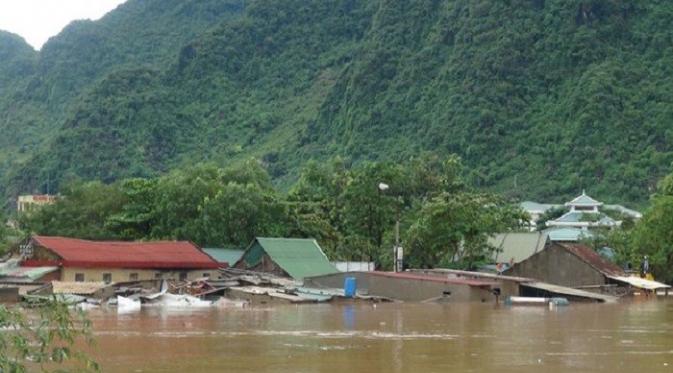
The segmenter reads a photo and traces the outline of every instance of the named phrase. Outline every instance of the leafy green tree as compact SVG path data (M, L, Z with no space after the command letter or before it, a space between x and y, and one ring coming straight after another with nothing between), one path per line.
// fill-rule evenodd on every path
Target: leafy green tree
M120 236L110 229L107 223L110 217L121 212L121 208L125 203L125 196L119 191L115 185L107 185L100 182L76 182L66 186L62 191L62 194L55 204L44 206L34 211L25 213L19 216L20 225L26 232L47 235L85 238L90 239L116 239Z
M549 209L543 214L539 218L536 223L536 229L539 231L544 230L548 228L546 222L557 219L567 212L566 208L560 207L554 207Z
M257 185L250 183L245 184L231 182L222 186L212 198L208 197L203 201L198 222L199 229L194 236L196 242L208 243L212 245L232 244L243 248L258 236L276 236L283 235L284 210L274 194L266 192Z
M383 247L384 232L393 227L402 207L399 199L406 194L410 183L403 167L392 163L365 163L351 172L351 180L343 195L344 207L344 223L347 227L345 234L349 236L356 236L364 239L368 247L363 247L369 260L376 260ZM383 190L379 187L382 183L387 185L388 189Z
M0 371L4 372L19 373L31 371L52 372L66 372L70 371L93 372L101 371L98 364L82 352L76 349L75 345L81 341L88 345L93 343L91 331L91 325L84 313L73 314L64 303L53 300L43 301L29 312L16 308L0 305L0 327L3 331L0 335Z
M116 185L119 191L124 197L125 203L121 206L121 210L118 214L110 215L107 219L105 225L108 229L116 233L121 239L129 240L140 239L150 236L156 215L155 211L157 179L146 179L136 178L123 180Z
M409 265L423 268L439 266L444 266L474 269L475 264L487 260L495 248L488 246L488 237L492 234L505 231L519 226L522 221L522 211L507 204L500 199L491 195L465 192L456 194L444 193L426 202L418 214L418 218L410 228L406 235L405 245L407 249Z
M661 280L669 282L673 280L673 195L659 195L654 198L651 206L645 213L642 219L635 228L631 242L633 246L633 251L629 256L636 262L633 264L639 264L644 255L648 255L651 267L656 277Z
M344 244L345 225L343 220L344 200L344 193L350 181L350 173L346 168L343 160L337 157L325 165L314 161L309 162L304 168L298 180L289 192L286 200L288 224L288 232L289 236L306 237L313 237L319 240L324 249L334 258L347 259L352 253Z

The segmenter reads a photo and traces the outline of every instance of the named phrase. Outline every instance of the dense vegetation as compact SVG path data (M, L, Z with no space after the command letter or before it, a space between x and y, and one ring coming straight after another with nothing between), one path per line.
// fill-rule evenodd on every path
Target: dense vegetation
M226 168L204 165L171 172L161 177L148 179L138 178L126 179L107 185L97 181L71 184L62 189L63 195L57 203L19 217L25 232L95 239L148 240L157 239L173 239L190 240L206 247L246 247L255 236L311 237L318 239L332 259L373 260L380 265L390 267L392 257L393 233L396 220L401 222L402 242L408 247L407 258L409 264L419 267L450 265L471 268L488 258L493 249L487 242L488 235L517 227L522 220L522 213L494 195L475 192L466 186L462 178L464 172L458 159L454 157L443 160L429 155L402 163L367 162L352 168L338 158L326 164L309 163L289 193L280 193L273 187L270 177L257 161L250 160L241 165ZM379 183L387 183L390 189L380 190Z
M170 65L182 46L214 26L241 14L245 0L131 0L98 21L75 21L46 43L40 52L36 52L19 37L0 32L0 123L0 193L8 196L23 192L55 190L50 182L51 175L34 184L12 184L8 182L10 169L24 175L23 163L32 157L35 152L47 146L60 130L66 120L72 117L81 100L109 74L128 69L162 69ZM107 110L116 110L108 105Z
M516 198L562 200L585 188L607 202L643 204L673 160L672 108L673 4L663 0L432 0L410 1L386 0L274 0L180 1L132 0L99 22L77 22L49 42L39 54L9 46L16 38L0 37L0 54L9 49L25 77L10 83L10 93L0 93L0 168L7 197L22 192L56 190L63 181L79 178L109 182L130 177L152 177L199 161L242 162L252 156L262 159L274 182L286 188L298 177L298 170L310 159L326 160L338 154L348 162L405 160L427 150L443 155L458 153L471 171L466 182ZM15 74L0 71L0 83Z

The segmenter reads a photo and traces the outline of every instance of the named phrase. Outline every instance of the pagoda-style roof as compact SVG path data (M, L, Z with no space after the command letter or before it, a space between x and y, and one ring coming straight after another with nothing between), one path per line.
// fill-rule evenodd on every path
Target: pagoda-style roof
M603 203L596 200L589 196L583 190L582 194L571 201L566 203L565 205L569 207L571 206L594 207L602 206L604 204Z
M608 227L621 225L621 221L616 221L605 214L599 213L597 220L586 220L584 214L591 214L595 216L597 214L578 211L571 211L554 220L550 220L545 224L548 226L603 226Z

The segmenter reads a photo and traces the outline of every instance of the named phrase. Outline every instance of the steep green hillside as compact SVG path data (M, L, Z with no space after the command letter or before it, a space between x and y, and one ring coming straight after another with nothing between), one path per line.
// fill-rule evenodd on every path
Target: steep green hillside
M212 27L233 17L238 17L243 10L244 0L130 0L98 21L76 21L69 25L58 35L50 39L38 54L31 49L22 51L22 55L28 55L32 64L23 68L24 74L20 76L10 71L9 75L18 77L4 86L2 79L5 74L0 66L0 88L0 103L0 159L0 175L12 167L11 163L24 160L37 149L44 148L44 141L53 138L65 120L73 117L73 106L80 103L80 95L89 91L102 79L113 72L130 68L163 68L171 63L182 46ZM3 33L0 37L0 61L4 51L14 47L16 37L7 39Z
M418 2L384 1L385 9L376 14L374 25L359 51L360 56L341 78L309 134L328 154L339 153L365 157L384 157L391 154L410 156L424 148L459 153L473 169L474 183L495 188L521 198L537 198L576 194L583 187L598 195L622 198L628 201L644 201L673 158L671 65L673 4L665 1L541 1L430 1Z
M20 36L6 32L0 30L0 62L0 92L0 97L4 96L14 84L33 73L35 66L35 62L37 55L35 52Z
M460 154L471 171L470 182L514 197L557 200L585 188L602 199L636 203L644 202L658 180L669 168L673 159L672 101L673 3L665 1L587 0L370 0L248 0L242 18L224 20L210 32L201 32L174 54L170 64L120 69L93 87L64 119L62 129L36 154L11 173L11 192L43 188L46 179L56 182L72 176L109 181L122 177L152 175L179 166L210 159L222 163L254 156L260 158L278 181L294 179L298 167L310 158L326 159L337 154L356 162L366 159L405 159L425 151ZM129 66L112 58L109 66ZM88 75L77 72L67 83Z

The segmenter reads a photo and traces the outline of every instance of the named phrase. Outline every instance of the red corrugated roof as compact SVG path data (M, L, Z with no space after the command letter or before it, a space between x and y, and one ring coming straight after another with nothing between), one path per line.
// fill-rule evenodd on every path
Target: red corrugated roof
M619 276L624 276L624 271L619 266L605 259L592 249L584 245L574 244L563 244L557 243L557 244L576 256L599 271L606 275Z
M174 242L170 241L142 242L92 241L60 237L33 236L33 241L36 245L41 246L57 254L61 259L60 264L66 267L126 268L143 269L219 269L219 264L193 244L189 242L181 241Z

